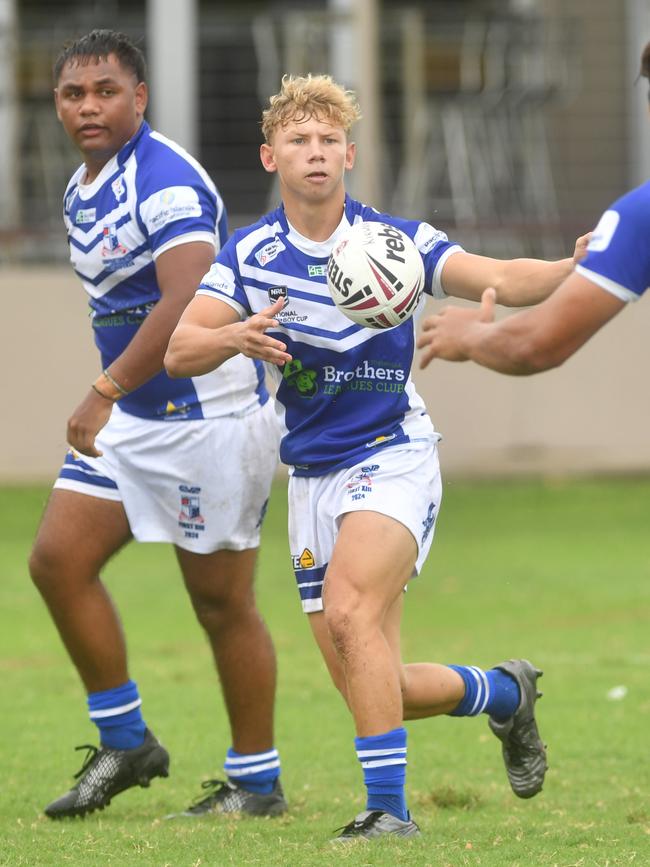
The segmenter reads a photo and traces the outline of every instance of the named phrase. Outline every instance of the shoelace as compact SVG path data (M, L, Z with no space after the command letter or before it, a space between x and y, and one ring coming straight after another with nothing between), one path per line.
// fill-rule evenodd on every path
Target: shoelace
M75 747L75 751L83 750L85 749L88 751L83 761L82 766L78 772L74 774L74 779L80 778L86 771L94 761L101 749L93 745L86 744Z
M333 833L336 833L340 831L344 833L351 831L359 832L372 826L382 814L382 811L373 811L359 823L355 819L347 825L334 829Z
M202 788L211 790L208 794L202 797L199 795L192 804L192 807L197 807L209 802L225 788L231 788L228 782L220 779L210 779L201 783Z

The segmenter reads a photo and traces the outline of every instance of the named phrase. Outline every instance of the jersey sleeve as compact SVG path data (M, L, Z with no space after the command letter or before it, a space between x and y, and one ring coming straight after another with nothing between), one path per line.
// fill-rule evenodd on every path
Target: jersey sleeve
M646 290L650 282L650 246L647 241L650 236L650 184L645 184L624 196L612 205L602 216L590 240L586 257L576 267L576 271L625 302L636 301Z
M149 239L154 260L163 252L178 244L193 241L204 241L210 243L218 249L225 238L225 213L222 203L215 189L211 187L196 169L175 153L162 151L156 159L148 161L146 174L138 178L138 221Z
M239 270L236 252L236 240L233 236L219 253L210 269L202 279L196 293L198 295L205 295L217 298L229 304L239 315L242 320L253 314L244 288Z

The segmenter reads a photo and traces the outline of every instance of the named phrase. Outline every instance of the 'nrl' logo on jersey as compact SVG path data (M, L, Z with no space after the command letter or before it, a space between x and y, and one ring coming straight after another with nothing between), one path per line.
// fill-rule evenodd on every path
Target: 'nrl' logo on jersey
M268 296L271 304L275 303L280 298L284 299L284 305L285 307L289 299L288 298L288 287L283 285L284 286L272 286L268 288Z

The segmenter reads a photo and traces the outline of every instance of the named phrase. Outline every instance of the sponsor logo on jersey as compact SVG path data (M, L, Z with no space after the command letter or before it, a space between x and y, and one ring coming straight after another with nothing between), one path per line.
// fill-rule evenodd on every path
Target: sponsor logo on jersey
M295 388L298 394L302 398L313 398L318 391L317 372L314 370L305 369L300 360L295 358L286 363L282 369L282 374L284 382L291 388Z
M122 174L111 183L111 188L118 203L124 197L126 193L126 189L123 175Z
M172 415L185 415L189 412L189 408L186 404L178 405L174 404L171 400L168 400L164 410L164 415L168 417Z
M308 267L308 276L313 277L326 276L327 272L327 265L319 265L309 264Z
M443 232L439 230L434 230L431 236L427 238L422 244L417 244L418 248L422 254L426 254L431 250L440 242L448 242L448 236Z
M365 359L363 363L351 370L338 368L333 365L324 365L322 369L323 389L325 394L337 395L347 391L370 392L389 395L400 394L404 392L407 379L407 374L405 370L385 362Z
M278 286L272 286L268 288L268 297L271 304L275 303L278 299L283 298L285 307L288 302L288 287L280 285Z
M389 435L381 435L377 437L373 440L365 444L366 448L373 448L386 443L396 438L396 434L391 434Z
M85 224L92 223L96 222L96 208L91 208L87 209L79 209L75 216L75 224Z
M315 564L315 559L313 554L308 548L304 548L300 555L291 555L293 572L314 568Z
M254 254L255 258L261 267L263 267L276 258L286 247L281 240L276 236L273 240L261 248Z
M422 520L423 532L421 540L421 543L424 543L432 528L435 522L436 508L436 504L432 502L429 504L427 516L423 522Z
M199 533L205 530L205 518L201 515L200 498L201 489L199 486L179 485L180 501L180 509L178 517L179 526L184 530L184 536L187 538L199 538Z

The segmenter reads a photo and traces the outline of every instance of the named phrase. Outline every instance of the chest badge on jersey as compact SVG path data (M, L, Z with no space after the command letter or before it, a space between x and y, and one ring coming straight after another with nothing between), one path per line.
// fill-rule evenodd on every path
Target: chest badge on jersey
M103 228L101 253L103 260L104 267L110 271L115 271L121 268L127 267L133 262L133 256L119 240L115 224L105 224Z
M272 286L268 288L268 294L269 300L272 304L276 302L280 298L284 299L284 305L285 307L289 299L288 298L288 286Z

